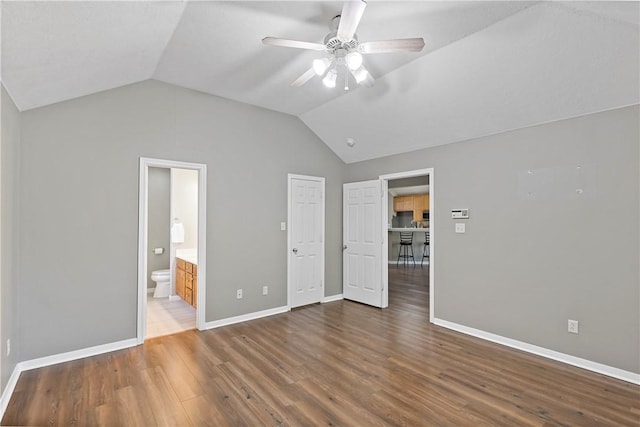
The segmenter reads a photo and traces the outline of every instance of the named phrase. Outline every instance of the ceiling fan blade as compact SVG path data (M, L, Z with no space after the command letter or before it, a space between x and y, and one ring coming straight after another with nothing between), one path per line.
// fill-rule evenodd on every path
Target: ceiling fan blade
M348 42L352 40L361 19L367 3L363 0L347 0L343 7L337 31L337 38L343 42Z
M303 85L317 74L315 72L313 68L314 67L312 67L304 73L293 82L291 84L292 87L299 87Z
M359 49L362 54L389 53L402 52L420 52L425 45L424 38L408 38L406 39L402 39L364 42L359 44Z
M326 46L323 44L292 40L278 38L272 37L266 37L262 39L263 44L275 46L296 48L321 51L326 51Z

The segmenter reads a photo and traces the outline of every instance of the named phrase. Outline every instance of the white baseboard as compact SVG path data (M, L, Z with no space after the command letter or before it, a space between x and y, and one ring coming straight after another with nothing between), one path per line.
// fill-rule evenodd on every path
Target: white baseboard
M640 385L640 374L624 370L552 350L512 339L480 330L440 319L434 318L433 323L437 325L479 338L554 360L581 368L635 384Z
M3 418L9 402L14 390L16 386L20 375L22 371L20 370L18 365L16 365L2 394L0 398L0 419Z
M169 301L173 301L180 300L181 298L180 296L176 295L169 295Z
M138 344L136 338L115 342L96 346L64 353L25 361L18 363L22 371L20 372L29 370L61 363L97 355L136 346Z
M343 296L343 294L342 294L331 295L333 296L324 297L324 299L320 302L325 303L341 300L344 299Z
M209 322L205 322L204 330L211 329L234 324L269 316L284 313L290 311L290 307L285 306L274 308L232 317Z
M135 346L138 344L136 338L124 340L59 354L25 361L17 363L8 382L0 398L0 419L3 417L18 380L21 373L25 371L79 359L98 355Z

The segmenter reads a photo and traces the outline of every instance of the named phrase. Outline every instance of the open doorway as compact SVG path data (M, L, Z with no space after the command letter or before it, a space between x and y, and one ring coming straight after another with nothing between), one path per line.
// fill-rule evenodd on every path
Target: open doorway
M154 159L141 158L140 163L138 308L138 343L142 343L145 339L195 328L202 329L204 325L204 313L206 265L205 241L206 193L206 165Z
M382 181L384 230L382 276L384 292L383 297L390 308L401 304L405 310L421 312L428 311L430 321L433 321L433 307L434 303L433 284L434 271L433 264L433 231L434 227L433 214L433 169L424 169L380 176Z

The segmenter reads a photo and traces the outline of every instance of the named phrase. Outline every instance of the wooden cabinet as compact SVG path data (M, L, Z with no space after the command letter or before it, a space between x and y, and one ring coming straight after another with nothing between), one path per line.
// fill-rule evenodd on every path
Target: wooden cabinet
M422 209L415 209L413 212L413 220L417 222L421 222L423 220Z
M394 211L398 212L409 211L421 211L429 209L429 194L419 194L421 195L402 196L398 196L394 197L393 202L393 207Z
M402 208L404 207L404 196L397 196L393 198L393 209L395 212L399 212L403 210Z
M178 258L176 260L176 294L192 306L197 307L197 265L188 262Z
M415 196L418 202L417 203L416 209L422 211L429 210L429 194L424 194L416 196Z
M423 221L423 211L429 210L429 194L420 194L422 195L400 196L393 197L393 208L395 212L413 212L413 220L417 222Z
M423 211L429 211L429 194L423 194L414 196L414 202L413 219L418 222L423 221Z
M394 207L394 211L399 212L410 211L414 211L414 196L398 196L394 198L393 203Z
M176 294L181 297L179 298L185 299L185 288L186 274L185 270L178 267L176 270Z

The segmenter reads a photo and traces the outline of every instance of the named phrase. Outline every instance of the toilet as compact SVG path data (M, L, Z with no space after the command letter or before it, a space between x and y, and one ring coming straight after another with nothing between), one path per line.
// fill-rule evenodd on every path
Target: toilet
M156 270L151 272L151 278L156 284L155 290L153 296L155 298L165 298L169 296L170 292L170 269L165 269L163 270Z

